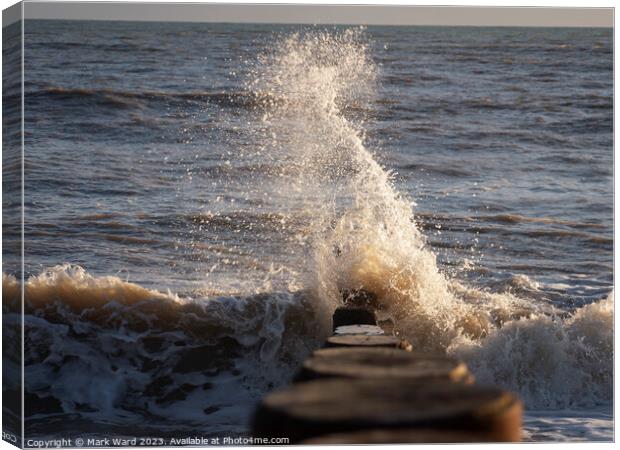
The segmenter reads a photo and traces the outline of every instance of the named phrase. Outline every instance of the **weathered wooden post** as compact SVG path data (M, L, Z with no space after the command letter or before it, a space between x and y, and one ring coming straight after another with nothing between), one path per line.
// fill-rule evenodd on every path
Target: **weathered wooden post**
M356 347L379 348L395 348L409 351L413 350L411 344L407 341L396 336L386 335L372 335L347 334L343 335L335 335L328 338L326 342L325 347L331 348L336 347L352 348Z
M376 296L364 291L343 291L344 306L334 312L334 335L328 339L324 348L316 351L303 364L292 386L269 395L260 403L253 420L253 434L258 437L289 437L290 443L339 444L491 442L520 441L523 404L514 395L495 388L474 385L472 376L464 363L443 355L430 355L413 351L407 341L387 333L377 325L375 310L378 306Z
M296 380L303 381L325 378L374 379L387 379L397 382L449 381L471 383L473 379L465 364L451 358L413 353L394 348L363 348L328 348L315 351L311 357L305 361Z
M328 434L355 432L373 429L386 430L408 430L413 433L417 430L452 430L470 434L470 441L519 441L520 435L522 405L516 397L498 389L446 382L409 382L388 379L328 379L295 384L291 387L267 396L259 407L255 416L254 431L259 436L286 436L294 443Z

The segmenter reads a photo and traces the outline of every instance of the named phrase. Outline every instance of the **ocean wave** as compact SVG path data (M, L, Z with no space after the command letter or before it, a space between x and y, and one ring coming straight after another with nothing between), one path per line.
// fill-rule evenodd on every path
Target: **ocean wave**
M457 232L465 232L478 235L483 234L493 234L512 237L525 236L535 238L550 238L560 240L580 240L595 245L613 245L613 238L598 234L602 230L607 229L605 225L598 223L580 222L551 217L532 217L515 214L505 214L462 216L424 212L415 214L415 221L422 230L434 230L439 229Z
M499 214L495 215L478 215L472 218L473 220L497 222L510 223L539 223L553 225L562 225L574 228L591 228L595 229L600 228L605 228L605 226L599 223L578 222L551 217L532 217L515 214Z
M73 414L112 419L128 416L136 418L144 412L160 415L171 408L180 412L184 401L193 396L212 406L210 396L221 378L227 380L220 389L229 389L231 380L247 389L246 407L263 392L288 381L305 356L329 334L332 312L337 303L317 299L315 289L292 292L264 292L251 295L220 294L209 297L184 298L144 288L115 277L94 277L79 267L66 264L53 267L26 281L25 300L25 325L27 392L32 401L28 415ZM410 271L391 271L370 253L365 254L346 285L363 287L379 295L382 319L392 321L398 333L409 338L420 351L444 351L466 361L480 382L496 384L521 394L528 408L543 409L591 406L610 403L612 390L613 295L568 314L514 295L525 295L539 289L539 284L524 276L514 276L510 284L517 289L495 294L468 287L454 280L450 282L434 271L424 274L424 268L414 280ZM3 273L3 305L8 327L20 328L21 289L18 280ZM207 415L202 409L192 411L194 424L217 412L213 407ZM265 370L259 377L245 371L257 364ZM425 291L424 283L430 283L433 291Z
M529 409L555 409L596 406L602 404L610 405L613 400L613 300L611 293L607 298L581 308L566 318L542 314L538 314L505 323L502 327L492 329L486 338L479 342L463 339L456 340L449 349L450 353L466 360L480 382L499 385L519 393Z
M56 86L49 86L38 89L30 89L27 94L27 98L35 100L46 99L57 101L64 101L95 102L102 105L120 108L142 108L148 102L174 103L191 101L203 103L208 103L223 107L238 107L251 108L269 105L278 101L276 98L266 93L240 92L175 92L153 91L126 91L103 88L71 88Z
M288 381L296 368L329 330L328 314L313 307L312 299L302 292L262 293L252 295L209 298L181 298L173 294L150 290L114 277L94 277L78 266L66 265L54 266L25 282L25 345L26 395L30 398L26 415L34 419L56 415L71 414L98 420L125 420L139 422L145 414L170 419L168 425L185 421L185 425L208 424L225 427L231 411L245 406L249 412L256 397L266 390ZM20 286L14 277L3 275L3 304L9 327L19 328ZM238 432L239 423L229 424Z
M438 165L419 163L411 163L399 166L398 169L406 171L417 171L425 173L433 174L442 175L450 177L465 177L472 176L475 174L462 168L449 167L444 164L436 164Z

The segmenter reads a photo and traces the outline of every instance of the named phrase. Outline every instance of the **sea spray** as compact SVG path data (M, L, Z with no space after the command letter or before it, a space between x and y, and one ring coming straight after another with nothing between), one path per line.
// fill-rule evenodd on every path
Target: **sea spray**
M529 407L562 407L611 402L611 321L613 307L611 297L577 311L571 317L550 305L507 292L494 294L468 287L440 272L433 253L415 224L412 202L397 191L390 173L380 166L366 146L363 119L349 113L353 107L364 110L364 103L372 100L378 69L369 56L369 48L361 29L345 31L313 32L289 36L272 52L262 58L254 73L253 87L257 94L266 92L282 101L266 110L263 121L271 138L270 148L295 160L300 171L294 179L295 190L321 196L320 207L313 202L314 214L307 240L311 264L308 268L307 286L319 302L327 302L332 309L340 303L343 289L365 289L377 295L384 316L393 319L396 329L422 351L444 351L466 360L481 381L496 384L521 394ZM523 276L514 281L519 287L527 281ZM528 282L528 286L536 291L536 284ZM570 382L565 381L574 372Z
M295 161L300 170L293 182L296 190L321 196L319 206L315 200L310 206L314 212L310 228L307 251L312 257L307 284L319 300L331 302L332 308L339 304L341 290L363 288L376 293L384 309L418 346L428 349L445 349L460 330L480 337L485 331L489 319L452 295L448 281L438 270L434 254L426 248L425 241L415 224L410 200L403 197L394 187L391 175L378 164L365 144L364 119L349 113L353 106L363 110L372 99L379 70L369 57L369 46L361 29L331 32L312 32L292 35L273 51L259 59L251 86L259 97L267 95L281 100L265 110L263 121L271 138L270 149ZM406 326L405 321L415 319L415 326Z

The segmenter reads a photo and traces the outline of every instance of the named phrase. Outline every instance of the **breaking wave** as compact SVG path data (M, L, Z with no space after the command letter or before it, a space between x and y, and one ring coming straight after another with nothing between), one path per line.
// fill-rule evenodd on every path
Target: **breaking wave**
M50 416L72 415L88 419L143 427L145 417L165 419L166 425L158 428L161 432L202 425L206 419L211 425L209 433L240 433L240 411L250 411L254 402L264 392L288 381L304 356L317 346L317 337L326 334L320 327L321 321L303 293L277 293L192 299L146 289L115 277L94 277L79 267L66 264L51 268L27 280L25 287L25 314L26 416L33 419L32 432L36 434L38 426L46 428ZM16 335L20 325L20 285L14 277L3 275L3 297L5 326Z

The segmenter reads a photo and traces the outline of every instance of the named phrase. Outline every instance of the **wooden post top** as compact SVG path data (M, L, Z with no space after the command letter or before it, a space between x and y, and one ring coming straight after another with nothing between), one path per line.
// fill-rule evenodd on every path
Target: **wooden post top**
M296 384L285 390L273 393L264 399L255 416L255 431L266 432L275 427L288 435L295 442L321 435L377 428L386 429L436 429L467 430L476 432L486 440L499 441L519 441L520 435L522 404L514 395L492 388L452 383L398 383L383 379L330 379Z
M388 384L406 380L411 382L436 381L446 381L459 382L470 381L471 377L465 364L449 357L408 352L395 348L378 348L361 347L357 348L326 348L315 351L310 358L304 362L298 380L304 380L335 377L344 378L367 378L382 379Z

